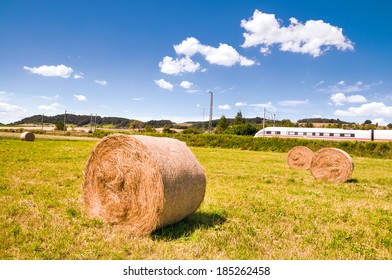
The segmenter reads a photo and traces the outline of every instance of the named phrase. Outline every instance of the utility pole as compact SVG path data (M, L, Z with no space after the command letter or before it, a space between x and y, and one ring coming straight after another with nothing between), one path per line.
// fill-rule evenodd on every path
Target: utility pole
M265 122L266 114L266 110L264 107L263 125L263 136L265 136L265 129L264 131L265 127Z
M213 109L213 92L211 91L209 91L210 95L210 109L209 122L209 126L208 128L210 134L212 131L212 125Z
M94 124L95 124L94 128L94 132L96 132L97 126L97 120L96 122L97 117L97 113L96 112L95 119Z
M92 115L91 113L90 120L90 130L92 133Z
M66 111L65 109L64 120L64 133L66 130Z

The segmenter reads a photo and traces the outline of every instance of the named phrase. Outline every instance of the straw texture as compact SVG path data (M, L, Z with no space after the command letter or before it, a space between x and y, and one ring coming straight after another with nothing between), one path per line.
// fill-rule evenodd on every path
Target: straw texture
M287 155L287 163L290 169L304 170L308 170L310 169L313 156L313 151L306 147L300 146L296 146L289 151Z
M340 149L334 148L323 148L316 152L313 157L310 170L311 173L316 180L324 180L332 182L344 182L351 178L354 169L354 165L351 156L344 151Z
M127 227L129 231L137 235L147 235L156 229L176 222L192 214L200 205L204 198L206 183L204 172L196 158L184 142L170 138L142 136L131 136L119 134L115 134L103 138L93 150L86 165L84 184L84 198L90 216L101 218L110 223Z

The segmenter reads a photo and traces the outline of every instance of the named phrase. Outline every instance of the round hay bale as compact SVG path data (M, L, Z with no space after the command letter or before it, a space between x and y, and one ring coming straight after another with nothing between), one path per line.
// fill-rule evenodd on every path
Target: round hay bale
M23 141L33 141L35 140L35 136L34 133L30 132L23 132L22 134L21 132L20 139Z
M131 136L119 134L113 134L102 139L96 146L92 152L86 166L84 181L84 198L90 216L100 218L112 224L124 226L135 235L147 235L158 228L175 223L195 212L203 200L206 186L206 181L203 169L199 162L184 142L170 138L143 136Z
M345 182L350 179L354 169L354 165L351 156L344 151L340 149L334 148L323 148L318 151L314 154L310 170L311 173L316 180L326 180L332 182Z
M305 170L309 170L311 165L312 159L314 154L312 150L306 147L300 146L296 146L289 151L287 157L287 163L290 169Z

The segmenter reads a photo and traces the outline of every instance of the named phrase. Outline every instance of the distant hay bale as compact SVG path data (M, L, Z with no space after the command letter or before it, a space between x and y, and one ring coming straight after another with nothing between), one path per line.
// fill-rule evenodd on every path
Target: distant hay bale
M30 132L23 132L22 134L21 132L20 139L23 141L33 141L35 140L35 136L34 133Z
M290 169L305 170L309 170L310 168L313 156L313 151L310 149L306 147L300 146L296 146L289 151L287 155L287 163Z
M117 134L113 134L102 139L96 146L92 152L86 166L84 182L84 198L90 216L100 218L112 224L124 226L135 235L147 235L156 229L179 221L195 212L203 200L206 186L206 181L203 169L199 162L184 142L170 138L143 136L132 136Z
M314 154L310 170L313 177L317 180L326 180L332 182L345 182L350 179L354 169L354 165L351 156L344 151L340 149L334 148L323 148L318 151Z

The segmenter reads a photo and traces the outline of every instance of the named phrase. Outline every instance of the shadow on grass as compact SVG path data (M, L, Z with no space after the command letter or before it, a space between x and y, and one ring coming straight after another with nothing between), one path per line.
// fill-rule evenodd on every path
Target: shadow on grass
M179 239L188 237L195 231L199 229L207 229L213 227L218 226L224 223L226 219L223 215L215 213L196 212L188 217L172 225L167 226L159 229L152 233L152 238L156 240L160 240L164 239L169 240Z

